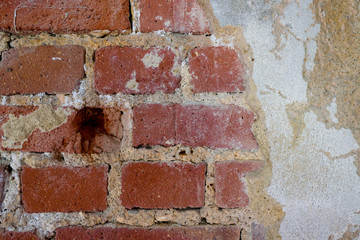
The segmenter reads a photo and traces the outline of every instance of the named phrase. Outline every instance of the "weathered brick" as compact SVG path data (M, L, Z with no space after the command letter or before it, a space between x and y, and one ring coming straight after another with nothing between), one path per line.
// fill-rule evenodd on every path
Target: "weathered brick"
M0 166L0 208L1 210L1 206L4 199L5 190L5 186L7 174L4 166Z
M56 166L41 168L33 168L25 166L22 168L21 179L22 199L24 206L25 212L31 213L42 212L63 212L86 211L92 212L105 210L107 207L107 176L108 166L74 167L72 168Z
M192 78L192 82L193 92L197 93L206 92L237 92L244 91L244 70L243 65L236 51L229 47L203 47L199 48L196 48L191 51L189 59L190 71Z
M205 164L175 163L160 163L138 162L134 162L124 165L122 171L121 184L122 188L121 193L121 197L122 205L129 209L137 207L144 208L164 209L171 208L197 208L203 206L204 202L205 168Z
M81 110L77 110L70 108L55 108L45 105L38 107L4 106L0 106L0 148L4 150L12 150L36 152L59 152L82 153L91 153L112 152L120 150L122 136L121 111L117 108L85 108Z
M197 0L159 0L155 1L151 0L139 0L140 18L140 32L151 32L161 30L171 32L201 34L209 33L210 31L209 22L204 11L199 4Z
M233 208L244 207L249 204L249 198L246 192L246 188L243 177L250 172L256 171L262 168L264 164L263 162L254 161L240 162L232 161L227 162L217 162L215 165L215 193L216 191L215 201L218 206L222 208Z
M222 240L236 240L240 239L240 229L235 226L202 226L200 227L172 227L164 228L166 227L144 228L131 228L127 227L119 228L115 228L103 227L90 229L82 227L74 227L60 228L56 230L56 239L61 240L73 240L75 235L78 239L86 239L90 240L101 239L112 239L123 240L127 239L138 240L191 240L211 239Z
M127 47L106 47L100 49L96 52L95 63L95 87L98 92L104 94L122 93L129 94L152 94L159 91L166 93L172 93L179 87L180 77L179 60L174 51L169 48L160 48L154 47L147 49Z
M257 148L257 143L251 129L254 119L254 114L251 112L240 107L231 105L223 106L188 105L178 105L176 113L176 143L182 145L195 147L202 146L206 146L214 148L221 148L238 149L251 150Z
M77 131L77 127L71 123L75 120L76 115L76 111L70 108L53 108L48 106L34 107L12 106L0 106L0 137L1 149L8 150L16 150L36 152L48 152L57 151L61 149L65 140L72 137ZM67 117L66 114L70 114ZM46 119L49 121L44 121Z
M223 106L187 105L178 105L144 104L134 108L133 146L139 146L158 145L169 146L178 144L191 147L205 146L215 148L223 148L253 150L257 148L257 143L251 129L253 123L255 119L253 113L240 107L231 105Z
M120 32L130 28L129 15L129 0L123 0L96 1L86 0L79 1L75 0L64 1L58 0L36 1L20 0L4 0L0 2L0 30L15 32L19 32L24 34L29 33L49 32L56 33L79 33L97 30L107 30Z
M35 232L24 232L6 231L2 231L4 230L0 231L0 240L39 240L39 239Z
M79 46L39 46L37 47L11 49L2 54L2 60L0 63L0 95L25 94L35 94L44 92L52 94L55 93L69 93L74 90L78 86L80 81L84 76L84 65L85 49Z
M133 133L133 146L137 147L142 146L159 145L168 146L174 145L175 141L175 122L174 105L148 104L143 104L138 106L133 109L133 118L134 122Z

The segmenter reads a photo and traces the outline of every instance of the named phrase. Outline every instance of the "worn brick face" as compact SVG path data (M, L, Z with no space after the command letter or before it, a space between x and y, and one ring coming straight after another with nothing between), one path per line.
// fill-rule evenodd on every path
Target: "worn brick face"
M209 22L204 12L200 6L197 0L159 0L155 1L151 0L139 0L140 16L140 32L151 32L161 30L171 32L201 34L210 33Z
M0 240L40 240L36 234L35 232L23 232L5 231L0 231Z
M2 54L2 60L0 63L0 95L25 94L36 94L45 92L50 94L57 93L69 93L74 90L79 85L79 81L84 77L84 63L85 49L79 46L40 46L36 47L11 49Z
M229 47L203 47L199 48L196 48L191 51L189 59L190 72L192 76L192 80L193 92L197 93L206 92L237 92L244 91L244 72L243 65L236 51Z
M246 188L243 177L250 172L256 171L262 168L264 164L263 162L257 162L253 161L241 162L231 161L229 162L219 162L215 164L215 193L216 191L215 201L218 206L222 208L233 208L244 207L249 204L249 198L246 192Z
M0 30L4 30L13 32L28 33L48 32L59 33L79 33L97 30L101 30L120 31L130 29L129 14L129 1L125 0L93 1L89 0L78 1L74 0L64 1L58 0L38 1L16 0L3 0L0 4Z
M6 123L8 123L10 115L12 115L17 118L25 117L39 109L39 107L6 106L0 106L0 133L1 137L0 141L2 150L16 150L36 152L48 152L57 151L61 149L65 141L73 136L73 134L77 132L77 127L71 123L75 120L76 112L70 108L64 108L64 110L69 111L70 115L67 117L67 121L56 128L47 132L43 132L38 128L31 126L42 119L49 118L49 116L43 116L40 114L32 120L26 119L21 123L18 121L14 121L9 128L13 128L17 132L11 132L11 129L7 129L10 134L23 138L21 137L28 139L21 144L18 142L14 142L11 146L5 144L9 137L4 134L4 127ZM18 130L20 134L17 134ZM16 136L14 141L16 141Z
M92 212L105 210L107 207L107 176L108 166L75 167L71 168L57 166L41 168L32 168L26 166L22 168L21 181L22 199L25 211L29 213L46 212L63 212L86 211Z
M175 116L174 112L175 106L173 105L151 104L143 104L138 106L133 109L133 117L134 121L133 134L133 144L135 147L142 146L160 145L167 146L174 145L175 139Z
M95 68L95 87L99 93L106 94L120 93L131 94L152 94L159 91L166 93L172 93L179 87L180 77L179 68L180 62L173 50L169 48L159 48L155 47L147 49L127 47L108 47L99 49L96 53Z
M164 209L169 208L188 208L186 207L197 208L203 206L205 190L204 188L205 182L205 164L175 163L161 163L133 162L125 165L122 170L121 185L122 186L121 197L122 205L130 209L135 207L146 208Z
M182 145L195 147L200 146L206 146L214 148L249 149L257 149L257 144L251 129L254 119L253 113L236 106L216 106L194 105L177 105L176 126L176 143Z
M220 226L216 227L212 226L208 226L204 227L172 227L164 228L166 227L144 228L106 228L107 227L89 229L82 227L76 227L60 228L56 230L56 240L71 240L75 236L79 239L87 239L91 240L100 239L112 239L123 240L127 239L138 240L194 240L206 239L227 240L238 240L240 237L240 229L235 226Z
M196 147L201 146L206 146L214 148L247 149L257 149L257 143L251 129L254 119L254 114L242 108L235 106L216 106L194 105L170 105L148 104L144 104L134 109L134 121L133 146L162 145L166 146L180 144L180 145Z
M0 148L6 150L13 150L33 152L58 152L81 153L90 153L113 152L120 150L123 131L121 120L121 110L117 108L85 108L80 110L76 110L71 108L54 108L46 106L36 107L8 106L0 106ZM64 121L54 125L53 128L47 130L47 124L58 120L63 117ZM62 116L55 111L59 110L68 112L68 116ZM7 142L11 142L10 146Z

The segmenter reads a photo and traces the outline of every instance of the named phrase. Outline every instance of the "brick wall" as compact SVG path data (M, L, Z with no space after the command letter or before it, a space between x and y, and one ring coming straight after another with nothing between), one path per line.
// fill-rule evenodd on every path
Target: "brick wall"
M216 23L206 10L202 1L191 0L167 1L140 0L136 1L116 0L99 2L89 1L43 1L5 0L0 3L0 30L5 43L0 61L0 136L1 151L0 188L2 210L0 239L75 239L133 239L238 239L253 230L253 239L265 239L264 226L251 220L251 198L248 194L246 179L249 174L255 180L264 166L259 148L252 129L257 116L247 103L246 96L250 90L248 82L249 76L243 50L230 44L214 42L212 36Z

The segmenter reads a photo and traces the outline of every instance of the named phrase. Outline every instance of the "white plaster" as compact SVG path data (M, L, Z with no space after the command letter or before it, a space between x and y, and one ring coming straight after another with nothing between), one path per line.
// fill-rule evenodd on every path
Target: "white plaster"
M307 83L303 77L303 66L308 70L312 70L314 66L313 61L317 47L314 39L320 28L319 24L314 24L314 17L309 7L311 0L293 1L286 7L284 16L281 20L289 33L288 38L282 37L282 43L286 44L282 50L276 53L280 56L277 60L271 50L276 46L275 37L273 33L273 18L263 18L261 14L267 13L268 4L263 3L263 10L257 1L246 1L246 8L248 13L226 15L230 10L223 7L235 6L237 2L245 3L239 0L211 0L215 14L222 25L237 23L244 27L245 36L254 53L254 69L252 77L257 87L257 95L261 103L265 116L273 175L268 193L282 205L285 216L280 227L280 234L283 239L328 239L331 234L336 240L344 233L349 225L360 224L360 218L358 212L360 208L360 179L353 164L354 158L350 152L359 148L350 130L346 129L327 129L324 124L318 121L316 115L311 111L305 113L304 121L305 127L295 146L293 146L293 131L286 113L286 108L291 104L307 104ZM329 106L331 118L335 121L336 106L335 102Z
M330 114L330 118L334 123L338 123L338 120L335 115L336 115L337 111L336 97L335 99L334 97L331 103L327 108L327 110L328 110Z
M54 60L61 60L59 61L63 60L59 57L52 57L52 60L56 61Z
M146 54L142 59L142 61L145 67L148 68L155 68L159 67L159 66L163 59L163 57L158 55L157 51L153 51L151 52Z
M133 71L132 75L131 73L131 78L126 84L126 88L127 88L134 91L138 92L139 91L138 86L138 82L136 80L136 71Z

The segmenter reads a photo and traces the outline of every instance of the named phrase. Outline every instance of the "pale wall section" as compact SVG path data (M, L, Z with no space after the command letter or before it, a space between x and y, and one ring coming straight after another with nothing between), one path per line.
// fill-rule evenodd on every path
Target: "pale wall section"
M294 1L288 4L284 8L276 7L276 1L267 1L223 0L211 0L212 7L217 18L222 26L235 25L243 27L246 39L253 51L254 63L252 77L257 87L257 96L261 103L267 130L270 153L270 160L272 164L272 180L267 192L282 205L285 216L281 224L280 233L283 239L328 239L331 235L335 239L340 238L349 228L360 224L360 179L356 172L353 152L359 148L350 130L344 129L326 128L325 124L319 121L309 106L307 96L308 86L304 72L314 70L314 59L317 49L316 38L321 26L314 22L314 17L310 7L313 1L309 0ZM335 118L337 107L334 100L328 108L331 118Z

